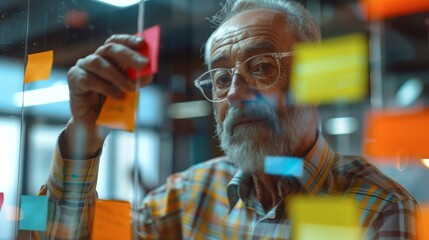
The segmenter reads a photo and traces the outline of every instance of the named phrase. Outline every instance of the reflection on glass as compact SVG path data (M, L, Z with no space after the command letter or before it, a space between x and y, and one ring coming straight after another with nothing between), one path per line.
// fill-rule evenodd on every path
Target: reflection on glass
M18 180L19 147L20 145L20 126L21 128L20 120L16 118L12 118L0 117L0 192L4 192L4 201L2 209L0 212L0 239L13 239L15 235L15 221L8 220L7 213L12 211L8 211L15 208L17 202Z

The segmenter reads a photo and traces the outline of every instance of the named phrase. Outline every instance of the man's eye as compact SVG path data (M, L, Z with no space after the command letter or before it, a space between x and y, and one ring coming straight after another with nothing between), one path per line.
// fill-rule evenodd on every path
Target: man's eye
M268 76L272 74L272 73L276 71L276 66L273 64L269 62L260 62L252 68L252 75L257 76Z
M217 87L220 88L224 88L228 86L229 86L230 82L231 82L231 78L229 73L224 73L220 74L215 74L214 81Z

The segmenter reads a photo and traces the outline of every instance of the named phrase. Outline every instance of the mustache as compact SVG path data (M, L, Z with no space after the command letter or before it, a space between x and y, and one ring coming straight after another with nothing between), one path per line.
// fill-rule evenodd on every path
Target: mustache
M232 107L227 111L226 116L223 123L223 129L226 133L231 134L233 125L236 120L242 118L252 118L265 119L269 125L273 127L276 132L280 131L279 117L277 112L275 108L268 104L253 103L251 104L247 104L242 108Z

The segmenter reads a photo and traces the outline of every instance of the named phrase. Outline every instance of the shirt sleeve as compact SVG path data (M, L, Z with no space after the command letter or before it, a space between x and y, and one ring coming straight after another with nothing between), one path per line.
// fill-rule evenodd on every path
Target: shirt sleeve
M94 209L94 205L97 198L96 187L98 172L100 155L94 158L85 160L77 160L63 159L60 152L59 146L57 146L54 153L47 182L40 190L39 195L48 195L48 219L46 232L42 233L32 233L36 239L90 239Z
M145 198L142 206L139 210L137 218L138 224L137 232L139 239L183 239L183 234L182 230L183 226L182 218L190 218L184 213L186 198L185 190L188 184L188 180L185 174L181 173L176 173L168 178L166 184L149 193Z
M416 239L416 214L418 210L418 204L413 200L402 200L388 205L380 212L378 217L375 220L369 227L367 237L367 239L374 240L403 240Z

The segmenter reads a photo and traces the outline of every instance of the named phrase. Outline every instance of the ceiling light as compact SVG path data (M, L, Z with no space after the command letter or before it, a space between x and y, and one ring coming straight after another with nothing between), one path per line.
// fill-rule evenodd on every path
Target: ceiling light
M208 101L204 100L201 100L197 101L192 101L176 103L172 103L168 108L168 111L170 118L175 119L181 119L192 118L209 116L211 114L212 110L211 105Z
M356 118L352 117L340 117L336 118L332 118L326 121L325 128L326 126L326 132L329 134L333 135L350 134L356 132L358 129L358 121Z
M412 78L408 80L403 84L402 84L396 94L396 102L398 106L402 107L406 107L411 105L418 99L421 94L423 90L423 84L420 79L416 78Z
M429 159L423 159L421 160L423 164L423 165L427 167L428 169L429 167Z
M57 84L50 87L33 90L29 90L22 92L15 93L13 97L13 101L15 106L20 107L26 107L46 104L60 102L69 101L69 90L67 84Z
M118 7L127 7L136 4L140 2L140 0L95 0L101 2Z

